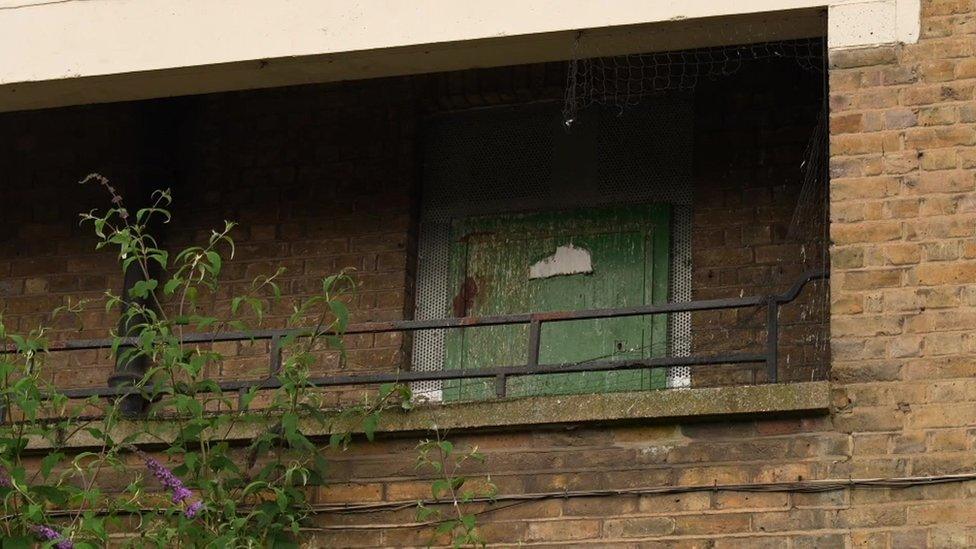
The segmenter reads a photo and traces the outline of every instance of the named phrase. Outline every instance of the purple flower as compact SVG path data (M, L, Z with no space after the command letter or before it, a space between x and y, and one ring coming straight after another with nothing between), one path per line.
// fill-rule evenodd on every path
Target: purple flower
M12 482L8 472L3 466L0 466L0 487L5 488L13 488Z
M144 460L147 468L159 481L163 486L172 491L172 500L174 504L180 504L193 497L192 491L184 486L183 482L167 468L154 458L140 451L139 454ZM198 500L190 504L186 509L184 513L187 518L194 518L203 507L203 502Z
M172 491L172 499L174 503L179 503L192 496L192 492L184 486L182 481L156 459L142 453L147 468L160 482L166 488Z
M45 541L57 541L55 547L58 549L73 549L74 546L72 541L63 537L59 532L50 526L42 525L35 525L30 528L37 537Z
M203 502L198 500L188 506L184 513L186 517L192 519L202 510L204 506Z
M172 500L175 503L180 503L192 496L192 492L188 489L183 486L180 486L173 489Z

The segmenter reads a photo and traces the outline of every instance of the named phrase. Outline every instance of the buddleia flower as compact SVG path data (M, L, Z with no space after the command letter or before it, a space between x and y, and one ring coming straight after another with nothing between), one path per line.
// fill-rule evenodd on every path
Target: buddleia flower
M181 504L193 498L193 492L185 486L181 479L156 459L141 451L137 450L136 451L144 461L147 468L166 489L170 490L172 495L171 499L174 504ZM198 500L189 504L185 510L184 513L187 518L193 518L202 510L203 506L202 501Z
M74 549L74 545L72 541L62 536L58 531L51 527L46 525L35 525L31 527L31 531L40 539L46 541L54 541L57 543L53 546L59 549Z

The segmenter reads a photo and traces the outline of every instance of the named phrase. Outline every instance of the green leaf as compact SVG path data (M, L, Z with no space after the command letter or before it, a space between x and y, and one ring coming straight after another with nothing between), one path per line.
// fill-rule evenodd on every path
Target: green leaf
M207 357L204 355L193 355L186 364L185 369L194 378L200 374L207 362Z
M216 276L220 273L222 265L222 261L221 257L218 253L213 251L206 252L206 256L211 266L211 274Z
M379 420L379 414L374 413L364 417L362 426L364 433L368 440L372 442L375 437L375 432L377 428Z
M331 310L336 317L336 331L340 333L344 332L348 326L349 316L348 308L345 303L338 301L330 301L329 306Z
M66 491L53 486L40 485L36 485L31 488L31 492L32 492L57 505L64 505L68 500L68 495Z
M60 452L55 452L49 454L42 459L40 468L43 478L46 479L50 476L52 469L64 458L65 454Z
M0 546L3 549L31 549L34 545L34 541L32 537L28 536L17 536L13 537L4 537L0 542Z
M418 520L423 521L427 521L434 517L441 515L439 511L435 509L423 506L422 504L418 504L418 509L417 514Z
M100 441L107 441L109 440L106 434L97 428L93 427L89 427L84 429L84 430L94 438Z
M240 474L240 469L234 461L225 456L212 456L208 461L211 470L215 472L228 472L236 474Z
M295 413L287 413L282 416L281 425L286 437L293 435L297 431L298 417Z
M155 250L150 256L149 254L149 259L156 261L160 266L160 268L165 270L167 268L168 260L168 252L161 250Z
M452 531L457 525L457 521L453 520L449 520L439 524L435 531L437 535L441 535L446 534Z
M32 503L26 506L26 511L22 514L31 522L40 522L43 518L43 508L40 504Z
M282 535L280 535L271 540L270 545L271 549L296 549L300 546L298 543L291 539Z
M348 443L349 435L346 433L333 433L330 437L329 444L331 448L335 449L344 448Z
M445 457L450 456L452 453L454 448L453 444L449 441L444 440L439 442L438 445L442 451L445 455Z
M151 291L155 290L158 284L158 281L154 279L148 279L146 280L141 280L135 283L129 291L130 296L138 298L144 298L148 296Z
M250 404L257 395L258 391L257 387L251 387L240 399L240 406L242 410L246 410L249 408Z
M431 490L432 494L435 499L439 499L442 494L447 494L450 490L451 484L448 480L442 479L437 479L432 482L431 486Z
M168 280L164 286L164 294L168 296L173 294L176 290L184 281L178 277L174 277Z
M199 454L192 452L186 452L183 457L184 464L189 471L196 471L199 460Z
M104 519L93 515L88 515L87 512L84 522L85 526L97 536L104 539L107 535L104 525Z

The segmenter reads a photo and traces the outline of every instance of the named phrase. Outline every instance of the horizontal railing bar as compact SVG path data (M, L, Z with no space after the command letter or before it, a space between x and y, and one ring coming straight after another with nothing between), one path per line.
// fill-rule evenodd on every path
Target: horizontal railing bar
M444 370L425 372L408 371L400 374L380 374L364 376L332 376L313 380L315 385L321 386L359 385L376 383L463 379L490 377L503 374L509 377L561 373L590 372L688 366L701 366L723 364L757 363L765 361L765 355L756 353L720 355L705 357L666 357L630 360L607 360L577 363L550 364L535 366L525 366L497 367L474 369Z
M758 353L740 353L735 354L694 357L665 357L629 360L607 360L577 363L552 364L533 366L528 365L461 370L442 370L425 372L411 371L365 375L334 376L311 378L308 384L319 387L348 386L460 379L489 378L503 373L506 377L564 373L631 370L644 368L685 367L729 364L764 363L766 356ZM83 398L93 396L117 396L140 391L122 387L99 387L93 388L64 390L59 392L70 398ZM272 377L262 380L228 381L217 383L222 391L233 391L252 388L273 389L282 386L279 379ZM151 392L151 388L146 388L147 392Z
M786 292L769 296L754 296L615 308L530 313L484 316L472 316L431 320L407 320L365 323L350 325L342 335L368 334L437 329L446 329L521 324L526 324L536 321L544 323L637 316L671 313L743 308L763 305L773 300L780 304L787 303L795 299L806 284L813 280L827 278L829 274L823 271L811 271L806 273ZM310 337L314 331L305 329L266 329L264 330L217 332L211 333L192 333L182 337L183 343L205 343L262 340L289 337ZM113 339L68 340L62 344L50 346L47 350L52 352L78 350L109 349L117 342ZM138 345L138 338L121 338L118 343L121 347ZM0 354L15 352L9 349L0 349ZM339 335L332 333L324 333L323 335Z
M738 308L762 305L769 297L746 297L737 298L616 308L484 316L473 316L428 320L407 320L352 324L341 334L346 335L368 334L436 329L450 329L521 324L527 324L535 320L542 322L553 322L636 316L654 314ZM258 340L267 340L277 337L309 337L314 331L305 329L281 329L187 334L181 339L185 343L201 343ZM70 340L59 347L51 346L49 351L111 348L114 339ZM120 345L134 345L138 343L138 338L121 338ZM322 332L321 335L339 335L331 332Z

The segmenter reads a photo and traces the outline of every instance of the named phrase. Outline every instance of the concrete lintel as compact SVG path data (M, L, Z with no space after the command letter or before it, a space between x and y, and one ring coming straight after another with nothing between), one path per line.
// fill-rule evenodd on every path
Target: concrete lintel
M456 432L467 430L509 430L547 425L569 425L626 421L678 422L722 418L762 417L803 414L823 414L829 411L829 383L825 381L811 382L616 393L529 397L461 403L423 405L409 411L390 411L384 415L377 430L390 435L427 432L434 426ZM152 445L173 438L178 428L174 421L121 422L111 435L117 440L139 432L132 444ZM310 437L326 437L335 432L359 432L358 426L336 416L325 423L305 422L301 431ZM263 422L236 425L224 440L241 442L249 440L268 427ZM80 449L100 446L99 442L86 432L77 432L63 444L64 448ZM29 450L41 451L52 446L44 439L33 439L28 446Z

